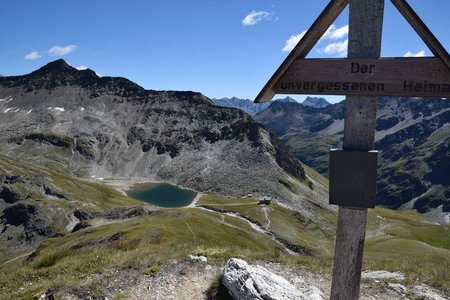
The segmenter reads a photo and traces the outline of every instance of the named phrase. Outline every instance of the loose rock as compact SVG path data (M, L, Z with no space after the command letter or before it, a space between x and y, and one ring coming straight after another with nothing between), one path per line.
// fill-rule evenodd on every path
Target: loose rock
M227 263L225 267L222 282L227 288L234 299L246 300L247 299L262 299L266 300L285 299L323 299L320 292L317 290L310 294L303 293L298 290L289 282L284 278L269 271L265 268L261 266L251 266L243 260L232 258Z
M375 279L381 280L384 279L390 279L403 280L405 279L405 275L401 273L397 272L391 272L380 270L382 271L364 271L362 274L362 278Z
M413 293L417 295L420 299L433 300L447 300L435 291L430 287L422 284L423 285L418 285L413 287Z
M405 294L407 292L407 288L404 286L400 284L392 283L388 283L388 287L394 291L395 291L401 294Z
M198 255L189 255L189 257L188 258L193 261L198 261L203 263L207 263L207 257L206 257L202 255L196 256Z

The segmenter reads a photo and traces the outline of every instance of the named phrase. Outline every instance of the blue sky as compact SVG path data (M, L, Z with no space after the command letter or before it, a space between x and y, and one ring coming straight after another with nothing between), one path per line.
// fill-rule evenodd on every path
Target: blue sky
M226 0L221 1L195 0L188 1L170 0L91 1L47 0L32 1L14 0L1 0L0 5L1 16L0 21L0 75L16 75L28 73L53 60L63 58L74 67L87 67L105 76L120 76L128 78L148 89L165 90L194 90L214 98L231 97L254 98L286 56L301 33L309 27L327 4L328 0ZM382 56L431 55L430 51L391 4L386 0ZM450 47L450 2L446 0L408 0L412 6L448 51ZM308 57L335 57L344 56L347 35L348 13L347 9ZM339 96L326 98L334 102L343 98ZM305 96L295 96L301 101Z

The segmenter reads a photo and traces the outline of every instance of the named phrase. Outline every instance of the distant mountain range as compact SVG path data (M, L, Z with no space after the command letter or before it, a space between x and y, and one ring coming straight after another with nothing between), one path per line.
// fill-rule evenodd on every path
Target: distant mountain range
M276 102L281 102L286 103L293 102L298 103L295 99L288 97L280 99L276 99L271 102L255 103L249 99L242 99L235 97L231 97L233 98L211 99L216 106L236 108L243 110L252 116L254 116L266 109L271 103ZM331 104L323 98L308 97L302 104L307 106L318 107L325 107Z
M435 214L437 220L450 211L450 101L445 99L395 98L381 97L378 102L375 149L381 150L381 158L379 167L378 204L395 209L402 208L413 208L423 213ZM298 103L287 103L275 102L255 117L263 123L285 142L287 146L299 159L326 176L328 169L328 152L330 148L341 147L343 135L345 101L322 108L307 107Z

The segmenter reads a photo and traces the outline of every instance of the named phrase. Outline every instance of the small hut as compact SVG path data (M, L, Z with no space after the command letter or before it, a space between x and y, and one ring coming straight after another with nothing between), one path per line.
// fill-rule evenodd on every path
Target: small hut
M259 198L259 202L258 205L270 205L272 200L272 198L268 196L263 196Z

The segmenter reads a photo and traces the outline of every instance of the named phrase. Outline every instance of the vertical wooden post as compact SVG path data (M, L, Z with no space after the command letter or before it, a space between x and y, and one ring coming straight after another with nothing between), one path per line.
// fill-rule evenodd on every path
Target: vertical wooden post
M331 299L353 300L351 299L359 299L362 261L367 215L367 208L351 208L339 206L338 217L331 294ZM348 53L348 58L380 58L381 42L384 7L384 0L350 0L349 38ZM372 150L374 142L376 114L376 97L347 96L344 131L344 150L363 151Z

